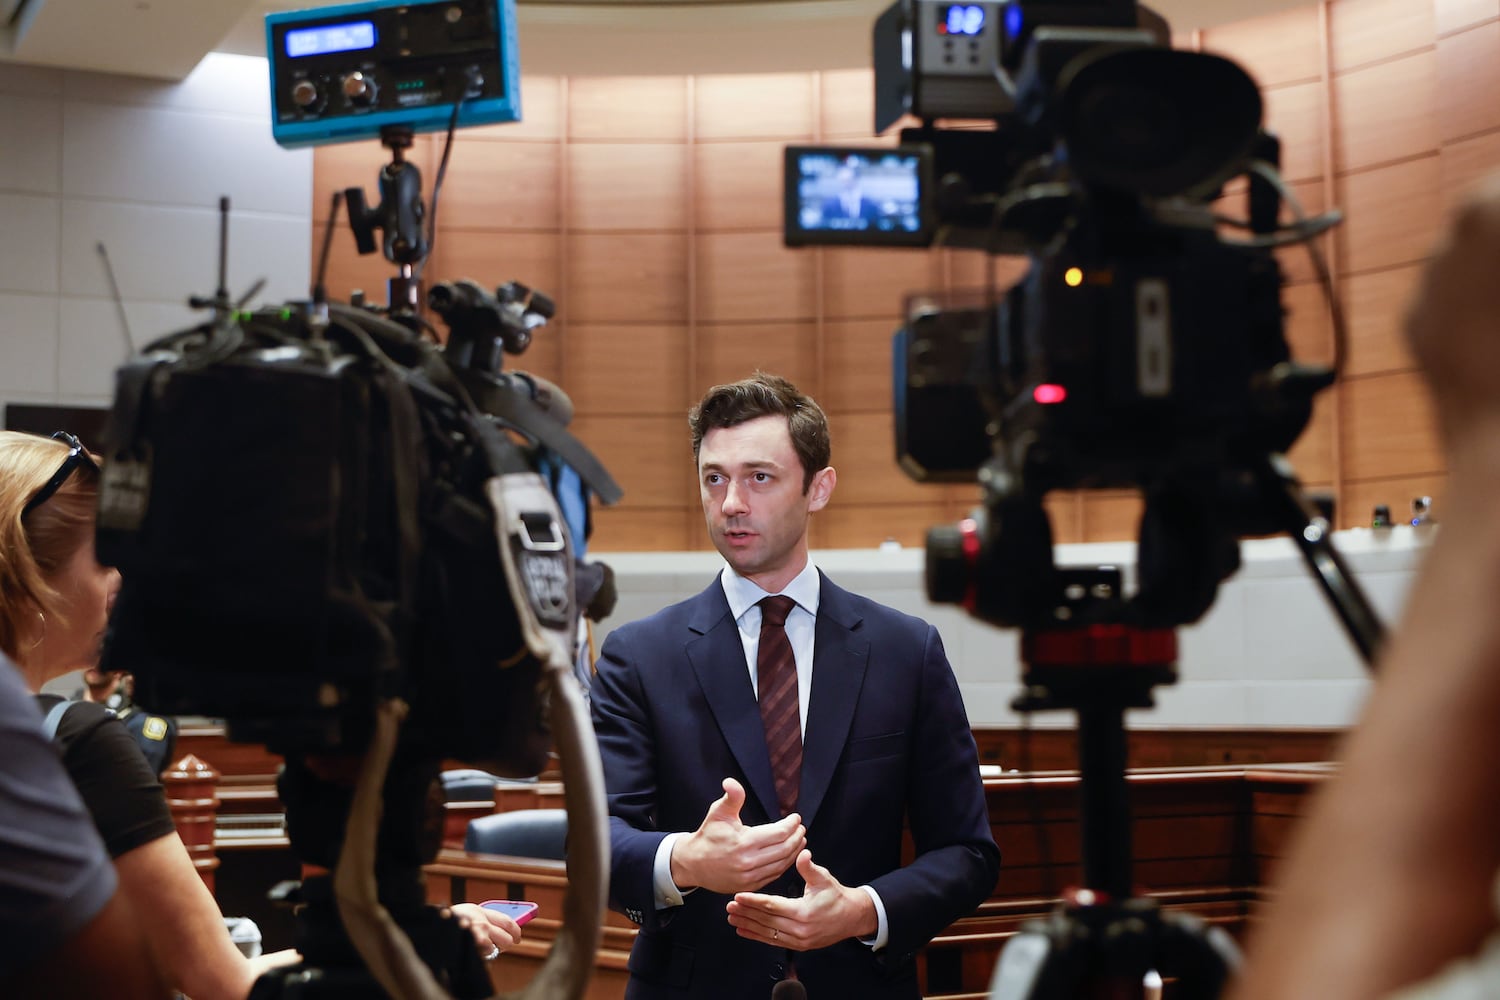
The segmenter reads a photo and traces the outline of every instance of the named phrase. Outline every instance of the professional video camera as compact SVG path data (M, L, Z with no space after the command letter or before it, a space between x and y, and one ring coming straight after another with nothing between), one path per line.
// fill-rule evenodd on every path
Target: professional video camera
M1051 563L1051 537L1040 498L1055 488L1139 488L1146 500L1140 591L1127 614L1137 625L1172 626L1194 621L1211 605L1218 582L1238 566L1237 537L1280 530L1260 504L1265 457L1289 448L1309 421L1313 394L1333 381L1333 370L1294 363L1286 346L1275 247L1312 236L1338 221L1334 214L1281 229L1277 142L1260 130L1261 100L1250 76L1222 56L1169 49L1164 21L1133 3L949 2L901 0L881 15L875 30L877 133L908 113L922 117L894 150L790 147L786 156L788 244L937 245L1029 255L1031 270L1002 300L945 309L945 295L915 295L894 350L897 460L918 481L979 480L986 494L982 514L960 528L935 531L929 546L929 580L935 599L969 601L975 614L999 625L1038 626L1054 621L1063 586ZM1229 180L1247 175L1248 213L1242 221L1225 219L1213 202ZM859 181L871 208L862 217L829 199ZM992 118L993 128L938 128L938 118ZM1250 232L1242 239L1220 234L1233 223Z
M1052 920L1021 933L1003 955L993 985L997 997L1084 995L1085 984L1114 983L1131 996L1149 971L1179 978L1183 996L1214 997L1235 961L1228 941L1193 920L1133 899L1123 711L1152 705L1151 688L1176 680L1176 627L1198 620L1239 562L1239 538L1285 530L1294 538L1367 661L1380 637L1380 625L1331 544L1328 516L1304 495L1283 454L1307 426L1315 393L1335 381L1335 369L1293 362L1284 336L1278 247L1308 241L1327 289L1342 357L1343 325L1312 238L1339 221L1336 213L1283 225L1278 141L1261 129L1262 101L1249 74L1222 56L1171 49L1166 22L1133 2L897 0L875 23L875 132L913 114L897 148L788 147L784 161L787 245L944 246L1028 256L1030 271L1006 294L914 293L894 342L896 448L899 465L919 482L979 481L983 502L970 518L927 534L928 598L960 604L983 621L1022 628L1023 710L1072 709L1079 714L1085 885ZM1118 567L1058 568L1043 497L1053 489L1137 489L1144 499L1133 593ZM1219 207L1244 177L1245 212L1230 218Z
M227 274L228 199L222 201L218 292L193 304L213 310L209 321L151 343L119 371L101 490L97 552L123 575L103 658L104 670L129 665L146 700L163 711L224 717L231 740L262 743L288 760L278 783L294 852L334 876L308 878L298 891L300 966L263 976L252 997L489 996L489 978L468 931L426 903L420 867L436 855L443 825L433 802L441 762L455 758L512 778L539 774L557 748L567 789L570 879L563 930L526 996L580 997L597 944L608 868L601 772L581 694L573 680L580 607L574 576L585 525L567 521L544 473L566 468L606 504L621 494L607 472L566 427L570 408L556 386L501 367L555 311L547 297L513 282L493 292L469 280L433 284L425 301L447 329L444 338L418 308L422 264L433 238L416 168L401 156L416 131L514 119L520 112L512 0L375 1L268 17L275 137L288 146L379 136L394 158L380 173L382 204L368 211L358 189L350 189L351 221L362 250L380 227L385 255L398 269L388 306L329 302L324 287L331 221L311 299L249 310L229 296Z

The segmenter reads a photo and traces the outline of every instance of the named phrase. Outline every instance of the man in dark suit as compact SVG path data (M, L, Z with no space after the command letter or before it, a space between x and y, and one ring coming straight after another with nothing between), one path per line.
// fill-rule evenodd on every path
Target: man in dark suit
M764 1000L781 979L800 978L811 1000L918 998L913 956L935 934L976 907L995 887L1000 855L992 839L973 740L955 678L932 626L839 588L808 561L808 519L827 505L835 486L826 419L818 405L781 377L761 375L710 390L690 416L702 502L711 538L729 566L703 593L609 634L599 660L592 701L611 814L611 903L641 926L630 959L629 999ZM902 867L903 828L909 829L916 859Z
M842 165L835 174L836 189L823 198L820 203L824 225L864 229L882 216L880 209L875 201L865 194L861 178L856 168L849 165Z

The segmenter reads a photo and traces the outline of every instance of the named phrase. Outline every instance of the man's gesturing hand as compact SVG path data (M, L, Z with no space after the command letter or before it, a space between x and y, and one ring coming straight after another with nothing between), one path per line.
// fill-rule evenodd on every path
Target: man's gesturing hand
M738 781L727 777L722 784L725 794L711 805L700 827L694 832L677 840L673 846L670 862L672 879L679 889L701 887L716 892L728 894L761 888L788 869L805 844L806 832L798 814L793 813L775 823L758 826L745 826L738 816L745 800L745 791Z
M740 892L727 905L728 919L740 936L796 951L807 951L826 947L847 938L872 938L878 931L878 919L874 903L869 894L860 888L843 886L827 869L813 863L810 851L802 851L795 862L805 882L804 896L796 899L750 892Z

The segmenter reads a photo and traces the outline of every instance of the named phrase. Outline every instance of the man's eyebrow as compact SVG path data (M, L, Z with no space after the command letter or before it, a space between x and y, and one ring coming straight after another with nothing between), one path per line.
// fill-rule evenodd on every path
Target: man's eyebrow
M740 464L739 468L751 471L763 471L780 472L784 471L783 467L775 461L770 459L749 461ZM721 463L713 462L706 462L701 467L701 473L716 472L723 473L728 471L726 466Z

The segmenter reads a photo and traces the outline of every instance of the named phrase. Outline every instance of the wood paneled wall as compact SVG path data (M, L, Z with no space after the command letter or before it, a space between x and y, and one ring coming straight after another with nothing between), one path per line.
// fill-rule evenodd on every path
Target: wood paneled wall
M602 457L627 491L618 508L597 511L594 550L673 550L705 547L684 415L705 387L763 368L785 374L818 398L830 413L839 483L834 505L813 524L817 547L865 547L889 538L918 546L928 525L961 517L977 499L976 487L912 484L894 464L889 343L907 291L978 288L992 267L1003 286L1021 274L1022 262L972 253L785 248L781 244L781 147L788 142L871 141L872 75L866 70L815 73L607 78L528 76L523 83L525 122L459 132L438 204L438 238L426 272L432 280L467 277L491 286L518 279L556 297L559 315L511 365L557 380L576 402L575 430ZM1284 170L1309 213L1340 205L1348 220L1325 243L1349 319L1349 348L1342 383L1325 393L1292 457L1307 484L1338 492L1342 527L1367 522L1373 503L1388 503L1399 518L1415 494L1434 494L1440 517L1444 470L1429 407L1398 332L1405 300L1457 190L1500 161L1500 105L1491 99L1500 75L1500 0L1335 0L1178 39L1241 61L1263 86L1269 124L1285 142ZM1132 539L1140 501L1127 493L1054 495L1049 504L1058 541ZM1288 332L1298 357L1327 360L1333 356L1332 326L1304 253L1286 251ZM315 218L321 227L331 191L357 183L372 193L384 150L364 144L322 147L315 156ZM328 284L335 297L359 287L381 301L391 268L380 256L357 258L347 232L335 239ZM441 151L441 137L424 136L410 152L431 189Z
M1290 455L1307 483L1337 491L1340 527L1368 524L1374 504L1388 504L1396 518L1408 514L1413 496L1432 495L1441 520L1445 468L1429 401L1401 335L1406 303L1458 194L1482 174L1500 165L1500 106L1492 99L1500 74L1500 3L1469 0L1337 0L1199 33L1198 46L1236 58L1256 76L1266 101L1268 125L1284 140L1284 171L1312 212L1326 205L1342 208L1346 222L1323 241L1345 309L1348 340L1341 383L1321 396L1313 423ZM1332 359L1335 344L1326 306L1300 249L1283 257L1292 281L1287 290L1288 332L1295 352L1310 359Z

